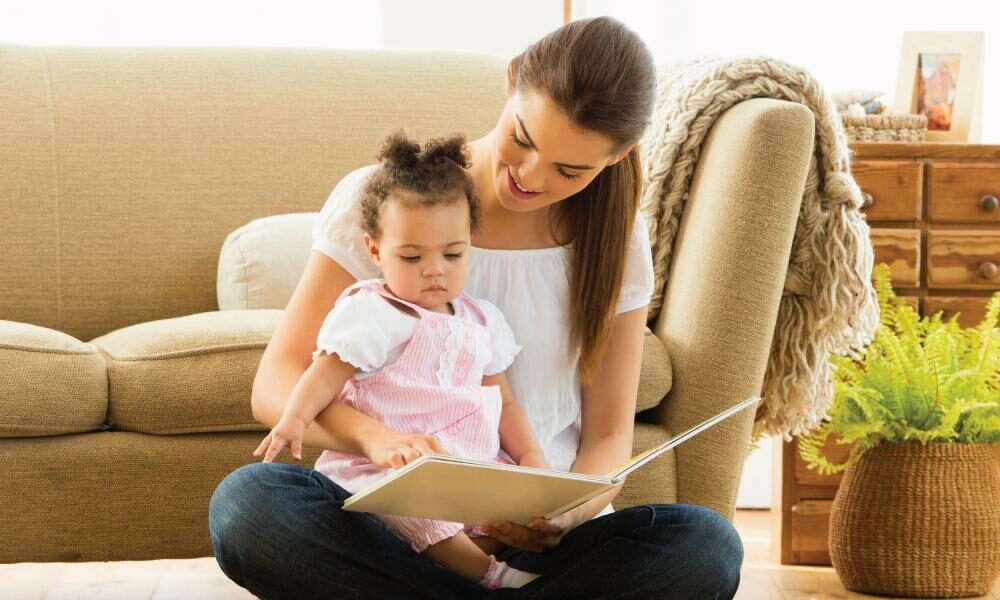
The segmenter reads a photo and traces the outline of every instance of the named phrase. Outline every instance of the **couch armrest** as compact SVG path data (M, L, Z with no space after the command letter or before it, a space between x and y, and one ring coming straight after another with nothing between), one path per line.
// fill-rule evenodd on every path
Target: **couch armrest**
M662 310L652 330L665 344L673 365L672 391L651 416L670 430L677 433L745 398L761 392L814 141L814 114L802 105L781 100L760 98L743 101L721 115L706 138L677 234ZM678 502L709 506L731 520L753 421L753 410L747 410L676 448Z

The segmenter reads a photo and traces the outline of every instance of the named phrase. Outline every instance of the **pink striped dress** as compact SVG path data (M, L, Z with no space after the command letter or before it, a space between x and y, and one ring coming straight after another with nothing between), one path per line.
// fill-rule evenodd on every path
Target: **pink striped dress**
M483 374L491 374L487 366L497 367L496 352L507 354L498 364L504 369L520 349L513 341L509 328L496 308L463 293L453 301L454 316L432 312L397 298L388 291L381 280L365 280L347 288L333 308L334 313L348 295L369 291L378 294L391 311L398 311L392 301L412 308L418 315L412 336L395 358L371 372L350 379L343 388L340 400L398 432L435 435L451 455L510 463L500 451L499 426L502 401L499 386L482 387ZM324 451L313 467L352 494L387 476L393 470L376 466L365 457L334 451ZM463 530L472 536L483 535L477 526L389 515L373 515L418 552ZM321 330L317 351L336 352L341 359L361 367L352 357L363 344L336 332L327 335ZM513 346L498 350L496 335L492 328L503 327ZM369 329L362 326L350 330L353 338Z

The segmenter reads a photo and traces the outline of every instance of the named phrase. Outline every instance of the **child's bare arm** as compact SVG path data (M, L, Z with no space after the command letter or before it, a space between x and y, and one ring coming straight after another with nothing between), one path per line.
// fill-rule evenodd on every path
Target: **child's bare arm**
M294 387L289 400L279 420L255 451L254 456L264 455L264 462L269 462L278 455L284 446L288 445L294 458L301 459L302 441L306 427L314 420L318 413L330 404L340 393L345 383L358 370L354 366L342 360L336 354L320 354L300 378Z
M518 465L547 468L543 452L523 411L514 399L510 386L503 372L490 376L484 376L483 381L484 386L499 386L503 402L499 430L501 447L516 461Z
M305 428L339 395L344 385L357 369L334 354L318 356L294 387L289 401L278 422L255 451L254 456L264 455L264 462L270 462L287 444L294 458L300 459ZM355 440L347 445L347 451L366 457L379 467L401 468L424 454L446 453L440 443L430 435L399 433L387 427L378 421L344 403L338 403L330 409L336 416L339 440Z
M298 418L308 425L314 420L317 415L339 395L344 385L358 370L355 366L342 360L335 354L319 354L296 384L282 418L291 417Z

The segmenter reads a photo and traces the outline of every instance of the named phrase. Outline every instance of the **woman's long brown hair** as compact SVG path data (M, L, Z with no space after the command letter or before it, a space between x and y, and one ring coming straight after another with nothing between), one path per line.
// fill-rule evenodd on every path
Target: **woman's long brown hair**
M638 141L651 116L655 91L655 66L651 55L639 37L618 21L606 17L571 22L549 34L512 59L508 74L515 88L544 93L579 126L603 134L615 143L615 153ZM581 349L580 372L582 382L590 382L599 369L614 321L630 238L641 196L642 174L638 147L634 147L623 160L607 167L583 190L556 205L555 228L564 223L572 234L573 254L570 302L571 346Z

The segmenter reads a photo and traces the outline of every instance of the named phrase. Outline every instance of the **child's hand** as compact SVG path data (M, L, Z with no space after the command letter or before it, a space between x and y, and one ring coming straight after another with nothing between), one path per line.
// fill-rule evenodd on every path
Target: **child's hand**
M435 436L420 434L403 434L391 430L387 433L369 438L365 443L363 449L366 456L376 466L398 469L414 461L424 454L448 454Z
M254 456L260 456L264 453L263 462L271 462L286 445L290 445L290 450L295 460L301 460L302 452L302 444L306 423L296 416L283 416L254 452Z

